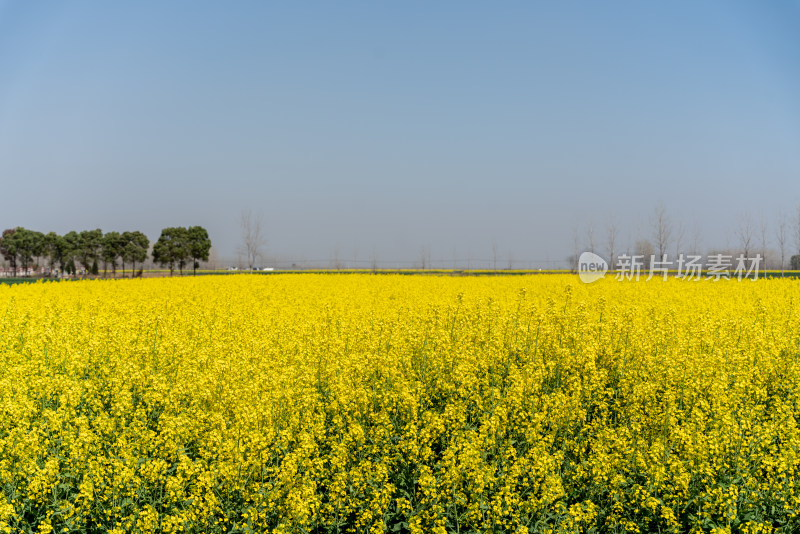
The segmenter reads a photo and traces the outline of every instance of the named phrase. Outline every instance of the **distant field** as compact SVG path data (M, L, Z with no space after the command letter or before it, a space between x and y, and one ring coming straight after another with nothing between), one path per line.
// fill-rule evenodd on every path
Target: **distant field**
M451 269L335 269L293 269L266 271L255 271L251 273L245 270L209 269L199 269L195 272L198 276L217 275L241 275L250 274L264 276L294 274L321 274L336 275L359 274L390 275L474 276L513 276L541 274L554 275L561 275L572 274L571 270L545 270L539 269L521 270L505 270L477 269L473 270ZM106 276L102 273L96 276L89 276L60 279L28 277L14 277L0 278L0 284L30 283L40 280L52 280L123 279L120 270L115 279L110 272ZM770 270L759 272L759 278L800 278L800 271L789 271ZM151 278L170 277L169 269L149 269L143 271L143 278ZM193 276L193 272L189 270L184 270L182 277ZM605 274L607 278L614 278L614 271ZM647 272L643 269L641 279L647 278ZM172 274L173 278L182 276L176 271ZM130 274L126 274L125 279L131 278ZM669 272L674 275L676 271Z
M56 279L46 278L20 277L16 278L12 277L10 278L0 278L0 284L9 284L31 283L43 281L60 281Z
M408 275L436 275L469 276L512 275L545 274L564 274L570 272L563 270L457 270L433 269L379 269L375 270L363 269L327 269L307 270L295 269L264 271L228 270L197 269L196 275L242 275L246 274L261 275L294 274L374 274L387 275L391 274ZM12 277L0 278L0 283L19 283L34 282L40 280L56 280L123 279L121 271L115 277L110 272L106 274L79 276L57 279L46 277ZM191 271L184 271L182 275L177 271L171 274L168 269L151 269L142 271L142 278L179 277L189 277L195 274ZM131 278L130 274L126 274L125 279Z

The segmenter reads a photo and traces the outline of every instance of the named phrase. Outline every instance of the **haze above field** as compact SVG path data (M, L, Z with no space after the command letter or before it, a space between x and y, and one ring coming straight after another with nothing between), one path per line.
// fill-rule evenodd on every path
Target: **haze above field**
M707 246L724 246L736 240L731 231L746 213L773 226L779 210L794 216L800 197L800 12L798 3L686 2L663 4L630 2L404 3L130 2L0 2L0 226L60 232L85 229L142 230L154 241L162 227L204 225L224 262L236 257L240 238L239 217L243 208L263 213L268 257L327 262L335 255L346 261L417 262L422 249L442 265L511 255L518 266L558 266L572 252L575 230L583 241L591 223L600 242L610 216L619 228L620 250L648 232L654 206L662 202L673 223L696 229Z

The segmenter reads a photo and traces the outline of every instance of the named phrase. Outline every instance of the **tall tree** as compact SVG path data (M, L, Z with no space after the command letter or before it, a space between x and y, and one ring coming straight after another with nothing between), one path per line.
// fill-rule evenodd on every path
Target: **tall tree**
M137 230L132 232L123 232L122 237L123 245L122 256L123 278L124 276L124 265L126 261L131 263L133 272L135 272L135 266L137 262L145 262L149 246L149 239L142 233Z
M736 232L744 257L748 259L754 240L754 231L752 219L750 213L746 212L741 218Z
M84 268L88 272L92 270L92 267L97 261L100 256L102 246L103 234L101 229L81 231L78 235L78 245L76 253L77 257Z
M590 220L588 225L587 232L587 245L588 251L594 253L595 251L595 239L594 222Z
M614 270L616 265L615 260L616 249L617 233L617 227L613 218L614 217L609 217L607 232L607 243L609 262L609 266L612 271Z
M249 269L252 271L261 255L261 250L265 243L262 234L263 219L260 214L254 216L250 210L244 210L241 215L240 223L242 232L243 250L246 256Z
M81 237L76 231L71 231L63 236L64 248L64 263L65 271L71 271L72 275L76 275L75 260L79 258L81 242Z
M28 268L33 266L34 258L42 255L44 247L44 235L40 232L18 227L13 237L16 242L18 259L24 273L27 273Z
M188 239L188 231L182 227L172 227L163 229L159 238L153 248L153 260L161 266L168 266L170 270L170 276L172 276L176 265L178 266L182 276L182 270L185 263L189 256Z
M766 277L767 267L767 255L768 233L768 224L762 213L759 219L760 243L763 269L763 273Z
M795 221L794 228L796 247L795 249L800 256L800 204L798 204L796 211L796 216Z
M663 204L659 203L655 209L652 221L653 237L653 242L660 261L665 261L665 257L672 237L672 226Z
M6 261L8 261L14 277L17 277L17 242L14 236L17 230L16 228L4 230L0 239L0 251Z
M196 275L196 270L199 265L199 260L208 261L211 247L211 243L207 230L200 226L194 226L187 229L189 256L192 260L193 274Z
M65 238L53 232L50 232L44 236L44 255L48 256L50 272L52 273L57 265L59 269L63 271L64 267L67 262L69 253L68 248L68 244Z
M685 233L685 228L683 222L679 220L677 228L675 234L675 259L677 260L683 252L683 244Z
M788 238L787 234L788 222L785 213L779 213L776 228L776 240L779 248L780 256L780 264L781 274L783 277L785 266L785 255L787 242Z
M121 234L115 231L105 233L101 242L101 257L104 263L104 276L106 273L110 263L114 277L116 276L116 269L117 259L122 255L124 245Z
M640 256L639 263L642 268L649 269L652 264L652 260L657 257L662 257L656 255L656 251L649 240L643 238L637 240L634 245L634 253L636 256ZM665 260L657 260L661 262Z
M701 234L701 230L698 222L696 220L692 226L691 243L691 251L693 255L700 254Z

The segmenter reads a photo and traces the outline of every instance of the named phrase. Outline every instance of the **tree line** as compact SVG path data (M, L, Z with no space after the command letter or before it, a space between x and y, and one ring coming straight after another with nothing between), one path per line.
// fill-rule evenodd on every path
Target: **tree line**
M586 231L586 239L581 242L577 227L573 227L573 254L567 259L572 269L576 269L582 245L584 250L596 253L605 253L612 268L616 265L620 252L641 257L645 268L649 267L650 261L665 261L668 257L676 259L683 253L706 256L716 252L731 255L741 254L747 259L759 254L764 271L770 266L783 272L787 265L793 270L800 270L800 204L792 216L778 211L776 221L771 225L763 215L756 219L748 212L741 213L727 229L728 235L726 246L709 248L703 251L699 226L695 224L688 235L682 220L678 219L676 224L669 216L664 205L659 202L650 219L649 236L647 227L637 228L635 239L631 238L626 247L620 247L619 229L613 218L609 216L605 238L590 220Z
M15 277L20 268L24 274L35 265L47 265L51 274L57 272L73 275L77 274L80 265L85 273L99 275L98 262L103 262L106 273L110 267L115 276L119 264L124 278L126 265L130 266L133 275L142 275L142 268L136 273L136 266L145 262L149 256L150 242L146 235L139 231L103 233L100 229L69 232L61 236L54 232L44 233L20 227L4 230L0 239L0 255L7 261ZM190 260L195 273L200 261L208 261L211 242L205 229L199 226L188 227L173 227L163 229L158 240L153 246L152 255L153 261L164 267L169 267L171 276L176 266L182 271Z

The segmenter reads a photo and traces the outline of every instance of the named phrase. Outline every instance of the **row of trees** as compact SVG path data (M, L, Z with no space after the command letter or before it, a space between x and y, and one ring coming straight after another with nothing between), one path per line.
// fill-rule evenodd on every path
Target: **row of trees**
M46 265L51 273L57 271L76 275L78 264L88 273L99 274L98 262L102 262L106 272L110 267L115 276L118 263L124 277L126 264L130 266L132 271L136 271L136 265L144 263L148 259L150 242L146 235L139 231L103 233L100 229L77 232L72 231L62 236L52 232L46 234L20 227L5 230L0 238L0 252L16 277L18 269L26 272L35 265ZM153 247L152 256L156 263L169 267L171 275L176 265L182 271L190 259L195 270L199 265L199 260L208 261L211 244L207 231L198 225L190 228L176 227L164 229Z
M774 225L770 225L762 215L756 222L749 212L741 214L730 228L728 241L724 247L711 248L709 252L741 254L748 258L756 254L760 255L765 270L768 264L783 271L788 263L791 269L800 269L800 204L793 216L778 212ZM682 253L701 254L699 227L695 226L688 235L682 221L675 224L669 216L663 204L657 204L650 221L649 236L645 235L648 228L640 229L631 249L619 247L619 230L613 219L609 219L605 236L598 235L593 224L589 223L583 245L585 250L606 254L611 266L615 265L615 260L620 252L644 256L645 265L652 256L661 262L668 256L676 258ZM574 253L569 259L570 264L575 268L580 249L578 228L574 228Z
M203 227L194 226L189 228L175 227L163 229L161 235L153 248L152 255L154 262L169 268L172 276L176 265L179 269L181 274L188 261L191 260L194 274L199 266L199 261L208 261L211 244L207 231Z
M124 272L126 263L135 271L136 264L144 262L148 257L149 240L142 232L109 232L105 234L100 229L77 232L72 231L62 236L52 232L46 234L21 227L5 230L0 241L0 253L9 264L15 277L19 268L24 272L36 264L47 265L51 273L57 269L62 272L76 274L78 264L88 273L98 274L98 261L103 261L106 269L110 266L115 274L118 261Z

